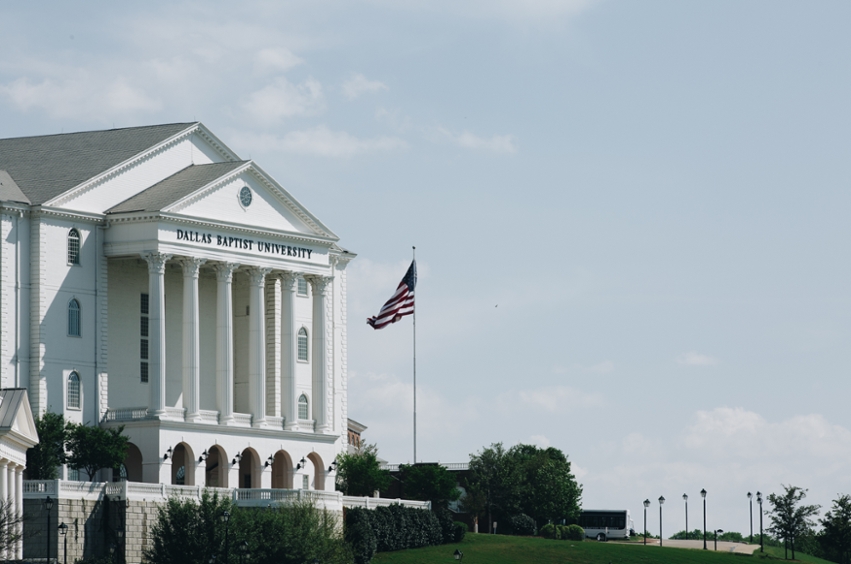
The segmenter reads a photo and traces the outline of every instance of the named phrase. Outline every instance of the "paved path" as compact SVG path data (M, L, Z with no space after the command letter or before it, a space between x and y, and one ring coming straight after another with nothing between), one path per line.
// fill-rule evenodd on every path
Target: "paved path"
M728 552L742 554L752 554L759 549L759 545L752 544L718 541L717 548L718 552ZM703 549L703 540L679 540L665 539L663 542L663 547L669 547L695 549ZM712 551L715 545L712 540L707 539L707 549ZM648 545L652 543L658 546L659 541L656 539L648 539Z

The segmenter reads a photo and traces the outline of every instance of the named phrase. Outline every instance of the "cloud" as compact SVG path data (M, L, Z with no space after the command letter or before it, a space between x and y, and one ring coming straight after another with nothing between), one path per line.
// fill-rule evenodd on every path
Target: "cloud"
M604 401L601 395L594 393L587 393L575 388L567 386L553 386L522 390L514 390L501 394L496 402L508 411L517 410L517 401L536 410L541 410L549 412L559 412L575 408L597 407L603 405Z
M542 435L532 435L528 440L529 443L539 446L541 448L546 448L550 446L551 442L546 436Z
M293 131L281 136L269 134L236 134L231 137L234 146L239 146L248 149L249 153L284 152L289 153L336 158L347 158L362 154L382 152L404 149L407 145L404 140L396 137L383 136L372 138L360 138L343 131L332 131L324 125L301 131Z
M269 84L249 95L242 105L243 110L256 121L260 123L276 122L282 119L297 116L308 116L318 114L325 109L323 90L320 83L311 77L298 85L294 85L283 77L278 77Z
M361 94L378 92L382 90L388 90L388 87L383 83L379 81L374 81L368 80L363 74L355 74L343 84L342 90L344 95L349 99L352 100L360 96Z
M512 135L496 135L489 137L482 137L474 134L468 131L464 131L460 133L455 133L444 128L440 127L433 130L434 134L432 137L437 140L445 140L463 148L505 154L517 153L517 147Z
M718 364L719 360L710 356L697 353L697 352L692 351L681 354L676 360L678 364L689 366L710 366Z
M255 68L260 72L284 72L303 63L303 60L295 55L289 50L284 48L265 48L258 51L255 55Z
M162 102L151 96L142 88L123 77L106 80L99 76L92 76L81 70L76 78L46 78L34 81L26 77L19 78L7 84L0 85L0 96L7 98L15 106L22 111L40 110L55 118L75 117L81 114L97 114L103 117L108 116L155 112L162 108Z
M554 20L573 17L585 11L596 3L596 0L473 0L466 2L454 2L447 0L437 0L433 1L415 0L392 1L386 0L372 0L373 3L390 5L394 8L402 8L418 10L427 10L447 14L479 19L501 19L514 24L531 21L537 21L550 23Z

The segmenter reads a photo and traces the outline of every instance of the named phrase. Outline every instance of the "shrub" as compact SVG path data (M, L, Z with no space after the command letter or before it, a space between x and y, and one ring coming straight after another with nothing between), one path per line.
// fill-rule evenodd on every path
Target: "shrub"
M577 541L583 541L585 538L585 533L584 529L580 526L575 524L570 524L572 525L563 526L561 531L562 535L562 539L566 540Z
M540 532L540 536L547 539L560 539L560 526L554 525L551 522L541 527Z
M534 519L523 513L513 516L508 519L509 530L511 534L521 536L533 536L537 534L537 527Z
M443 544L444 537L443 531L436 515L428 510L409 508L396 504L386 507L380 507L373 510L358 508L349 509L346 514L346 528L345 537L351 546L357 564L367 564L376 552L383 552Z
M453 537L452 542L457 543L462 542L468 530L467 524L463 522L455 521L453 524Z

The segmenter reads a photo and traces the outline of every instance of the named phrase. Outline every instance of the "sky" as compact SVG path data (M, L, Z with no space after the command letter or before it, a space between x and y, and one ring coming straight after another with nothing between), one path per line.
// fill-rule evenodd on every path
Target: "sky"
M339 243L359 256L349 267L349 416L368 426L365 436L389 462L412 462L412 318L377 332L365 325L397 286L417 246L417 343L418 459L460 463L491 443L549 445L565 451L583 488L585 508L629 508L640 530L643 499L653 500L648 529L658 533L657 498L664 495L665 534L684 528L683 492L690 496L690 526L700 526L700 489L707 489L707 527L749 533L747 491L780 492L784 483L810 489L807 501L828 508L839 493L851 493L851 301L849 295L851 64L851 4L841 2L538 0L332 0L223 3L175 1L3 3L0 13L0 136L8 137L200 120L243 158L252 158L342 238Z

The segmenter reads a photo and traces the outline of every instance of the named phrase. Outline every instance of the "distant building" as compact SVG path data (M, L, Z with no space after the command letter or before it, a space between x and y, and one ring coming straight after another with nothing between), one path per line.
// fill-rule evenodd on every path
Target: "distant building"
M351 454L355 453L362 445L362 434L368 427L350 418L347 419L348 433L348 453Z

